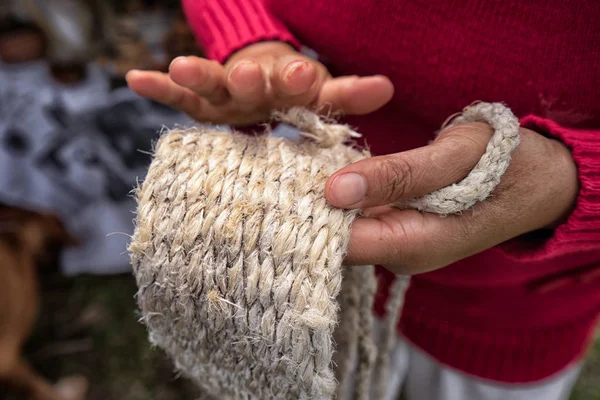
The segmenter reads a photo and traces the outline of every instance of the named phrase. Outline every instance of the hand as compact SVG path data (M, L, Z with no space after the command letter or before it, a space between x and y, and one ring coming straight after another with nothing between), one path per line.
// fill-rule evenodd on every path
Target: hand
M332 205L342 208L363 208L366 214L353 223L346 265L383 265L395 273L414 274L437 269L531 231L555 227L573 210L578 191L577 169L569 151L562 143L521 127L521 143L514 152L511 164L491 197L459 215L451 215L443 218L438 215L398 209L389 205L420 196L462 180L475 165L483 153L493 131L484 123L471 123L453 127L447 130L432 144L415 150L363 160L350 165L332 175L326 184L326 197Z
M184 112L197 121L238 125L247 125L267 120L271 111L289 106L313 106L319 109L326 107L347 114L366 114L378 109L390 101L393 95L393 85L388 78L381 76L362 77L352 76L332 78L324 65L301 54L288 45L280 42L263 42L248 46L234 54L224 65L198 57L179 57L172 61L168 74L155 71L130 71L126 78L131 89L141 95L152 99Z

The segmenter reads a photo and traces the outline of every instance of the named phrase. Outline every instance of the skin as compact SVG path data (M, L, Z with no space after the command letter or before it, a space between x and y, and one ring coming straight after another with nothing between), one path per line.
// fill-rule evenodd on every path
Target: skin
M449 128L430 145L409 151L372 158L349 165L330 176L326 186L326 198L332 205L341 208L362 208L365 215L354 223L346 263L350 265L380 264L397 273L416 274L437 269L526 233L542 229L551 229L562 223L575 206L578 190L577 169L569 150L564 144L521 127L522 142L514 153L512 162L492 197L461 214L441 218L436 215L394 208L389 205L422 195L456 182L465 177L479 160L492 133L490 126L478 122ZM127 75L128 84L135 92L185 112L198 121L239 125L255 123L265 120L271 110L293 105L314 106L351 115L365 114L375 111L390 101L393 95L393 83L385 76L348 76L333 78L322 64L302 55L286 44L274 42L265 42L249 46L237 52L223 65L216 62L194 57L179 57L172 62L168 73L132 71Z

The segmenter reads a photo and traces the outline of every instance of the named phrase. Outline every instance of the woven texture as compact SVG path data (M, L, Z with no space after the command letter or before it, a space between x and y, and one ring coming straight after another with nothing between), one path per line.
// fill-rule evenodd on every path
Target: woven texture
M358 215L357 211L332 208L325 200L324 189L328 177L341 167L369 156L346 143L359 135L346 126L323 120L307 110L297 108L273 114L275 119L300 127L304 139L296 142L269 136L250 136L207 129L172 130L160 138L146 180L138 192L139 201L136 230L129 250L139 290L137 299L152 342L170 354L178 370L196 382L208 394L220 399L292 399L369 398L375 380L375 399L389 374L389 350L393 345L395 328L408 280L399 278L381 341L373 343L373 304L375 281L372 267L341 268L353 221ZM482 103L467 109L454 123L501 120L484 157L492 155L491 177L483 180L487 195L495 187L518 141L518 124L506 106ZM421 199L414 205L421 209L459 197L460 211L488 196L477 192L477 197L466 200L462 183L449 190Z
M343 139L322 148L314 139L295 142L268 136L258 137L203 130L175 130L160 138L152 165L140 193L136 233L131 247L133 264L139 287L138 299L153 342L173 356L177 365L210 393L230 398L318 398L331 398L336 386L331 364L333 349L333 331L337 321L338 304L335 300L341 288L342 274L341 265L355 212L335 209L328 205L323 194L326 179L337 169L365 156L342 143Z

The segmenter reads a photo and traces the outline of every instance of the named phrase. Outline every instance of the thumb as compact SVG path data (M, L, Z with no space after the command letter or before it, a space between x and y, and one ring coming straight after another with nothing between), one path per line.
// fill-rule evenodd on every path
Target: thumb
M409 151L362 160L352 164L338 171L329 178L325 191L327 199L332 205L341 208L362 208L393 204L405 200L421 196L457 182L464 178L480 159L493 132L488 125L481 123L472 123L449 128L432 144Z

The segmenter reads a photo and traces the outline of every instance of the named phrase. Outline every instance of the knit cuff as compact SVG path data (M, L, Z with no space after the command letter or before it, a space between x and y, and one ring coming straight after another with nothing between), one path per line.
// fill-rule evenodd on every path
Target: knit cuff
M497 247L510 257L524 261L534 261L550 259L573 253L600 249L600 181L600 131L594 130L574 129L563 127L551 120L531 115L520 120L522 126L550 137L560 140L570 149L578 170L578 177L580 184L580 189L575 209L564 223L552 231L538 231L516 238Z
M300 44L281 22L274 18L266 8L263 1L259 0L183 0L182 4L189 23L198 41L203 48L208 58L214 59L222 63L234 52L253 43L272 40L286 42L299 50Z

